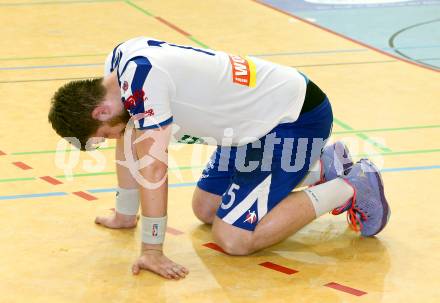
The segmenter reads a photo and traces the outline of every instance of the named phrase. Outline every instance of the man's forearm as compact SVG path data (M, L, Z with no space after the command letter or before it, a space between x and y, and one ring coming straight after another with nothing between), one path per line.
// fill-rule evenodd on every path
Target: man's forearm
M122 165L116 163L116 169L118 186L121 188L131 189L138 188L139 186L128 168ZM125 153L128 152L133 155L133 159L137 160L137 156L133 147L132 150L128 150L124 152L124 138L116 139L115 159L118 161L126 161ZM133 135L132 141L135 139Z

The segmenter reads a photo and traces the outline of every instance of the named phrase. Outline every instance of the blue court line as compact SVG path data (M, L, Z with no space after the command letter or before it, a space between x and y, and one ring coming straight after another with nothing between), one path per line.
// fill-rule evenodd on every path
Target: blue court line
M48 192L50 193L28 194L18 195L4 196L0 196L0 200L6 200L23 199L43 197L60 196L65 196L70 194L66 192ZM440 169L440 165L433 165L431 166L418 166L412 167L390 168L385 168L380 171L383 173L393 172L412 171L422 171L429 170ZM169 184L169 188L191 187L196 186L197 182L189 182L187 183L179 183ZM115 192L117 188L100 188L98 189L94 189L86 190L90 193L102 193Z
M29 194L16 195L6 196L0 196L0 200L5 200L20 199L35 198L42 197L61 196L65 196L69 194L65 192L49 192L47 193Z
M187 183L179 183L169 184L168 187L170 188L189 187L195 186L198 183L196 182L189 182ZM116 190L116 188L100 188L98 189L93 189L87 190L88 192L93 193L102 193L115 192Z
M52 65L32 66L26 66L10 67L0 68L0 70L19 70L38 69L48 69L57 68L76 67L92 67L101 66L104 64L100 63L93 63L89 64L72 64L56 65Z

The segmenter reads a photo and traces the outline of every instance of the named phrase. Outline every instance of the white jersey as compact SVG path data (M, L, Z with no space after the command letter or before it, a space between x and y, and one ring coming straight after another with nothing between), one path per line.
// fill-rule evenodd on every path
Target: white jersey
M155 128L173 122L174 137L181 142L239 146L252 142L264 136L280 123L293 122L298 118L304 101L306 89L306 79L296 69L269 62L256 58L230 55L224 52L178 45L145 37L139 37L127 41L119 45L108 55L105 65L105 76L116 70L121 92L122 102L131 115L140 118L135 123L135 127L141 129Z

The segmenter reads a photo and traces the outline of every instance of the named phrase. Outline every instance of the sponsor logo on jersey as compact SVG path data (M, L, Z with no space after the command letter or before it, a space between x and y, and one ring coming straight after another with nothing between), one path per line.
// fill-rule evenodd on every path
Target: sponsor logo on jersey
M239 84L250 87L254 87L256 83L256 71L254 62L249 58L244 58L240 56L236 55L229 55L230 61L232 68L232 78L233 82Z
M145 92L141 89L133 92L133 94L127 98L124 102L124 105L125 109L129 110L148 99L145 95Z
M129 86L127 81L124 81L123 86L122 87L124 92L126 92L127 91Z
M147 110L144 112L145 117L150 117L155 115L154 110L155 109L151 108Z

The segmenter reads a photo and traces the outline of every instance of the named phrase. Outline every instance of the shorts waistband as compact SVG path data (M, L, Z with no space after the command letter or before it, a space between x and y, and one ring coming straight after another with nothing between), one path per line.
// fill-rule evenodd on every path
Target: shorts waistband
M307 79L307 85L304 103L300 113L300 115L304 113L308 112L312 110L321 104L327 97L323 91L314 83L309 79Z

